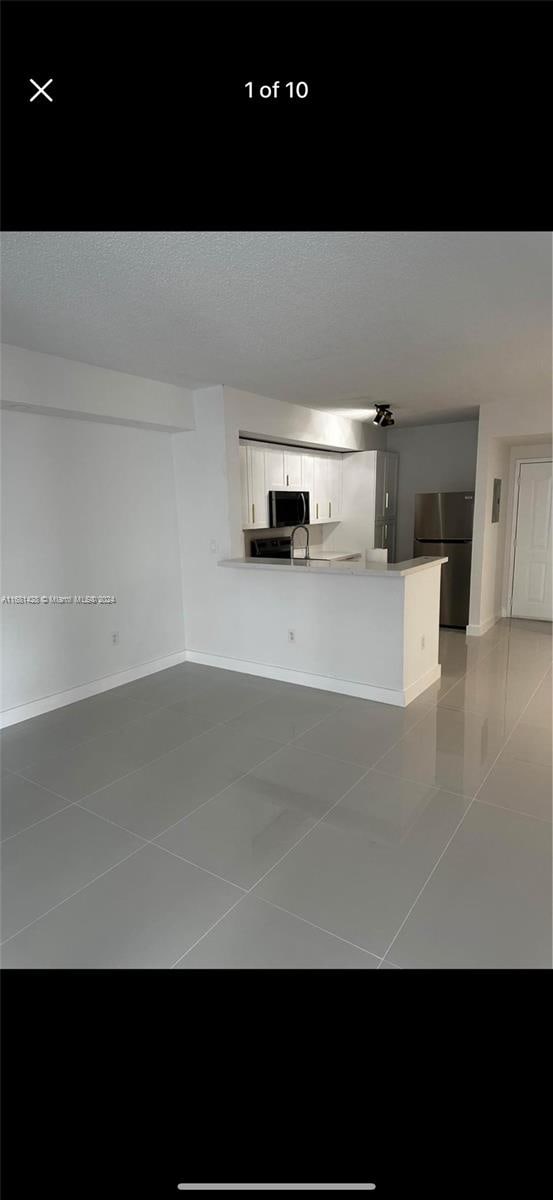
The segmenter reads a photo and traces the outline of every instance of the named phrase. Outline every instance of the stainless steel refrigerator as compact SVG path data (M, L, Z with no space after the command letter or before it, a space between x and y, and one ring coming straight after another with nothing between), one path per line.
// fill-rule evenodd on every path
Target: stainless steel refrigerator
M444 492L415 495L414 557L425 556L447 556L448 562L441 567L440 625L462 628L468 625L473 520L474 492Z

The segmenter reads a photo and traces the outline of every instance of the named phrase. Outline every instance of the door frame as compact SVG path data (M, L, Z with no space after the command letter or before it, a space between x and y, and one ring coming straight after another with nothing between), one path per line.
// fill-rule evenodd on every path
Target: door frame
M553 463L551 455L540 457L534 455L530 457L516 457L515 462L514 487L509 552L509 580L507 602L507 618L512 619L512 610L516 557L516 537L518 522L520 479L522 465L538 463Z

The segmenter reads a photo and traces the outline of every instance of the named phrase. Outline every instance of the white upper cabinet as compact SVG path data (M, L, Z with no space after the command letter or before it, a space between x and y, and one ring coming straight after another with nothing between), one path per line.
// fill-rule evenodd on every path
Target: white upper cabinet
M328 458L327 473L328 511L328 520L340 520L342 508L342 455L336 455Z
M265 450L249 444L240 447L241 463L241 476L242 510L243 528L267 528L269 523L267 492L265 477Z
M380 522L389 519L396 519L397 497L398 455L393 452L378 451L376 455L376 483L375 506L375 519Z
M265 450L265 474L266 488L267 492L274 490L283 490L285 486L284 463L284 453L277 447Z
M385 457L386 461L385 466L385 487L384 502L385 516L388 520L396 518L397 512L398 461L398 455L393 452L386 452Z
M284 487L294 490L301 490L302 486L302 455L299 453L289 452L285 452L283 456L284 470Z
M275 446L265 450L265 475L267 491L276 490L301 490L302 484L302 456L300 452L288 452Z
M310 500L310 523L317 524L339 521L343 513L342 494L342 455L335 453L303 453L265 444L240 443L242 529L269 528L268 492L281 490L308 491Z
M240 444L240 468L241 490L241 522L243 530L248 528L251 516L251 509L249 505L248 457L247 456L248 447L244 444Z
M364 555L375 548L388 550L388 561L395 562L395 549L397 506L397 484L399 455L393 452L370 450L344 454L342 462L343 480L343 497L340 518L340 545Z
M380 522L384 520L385 516L385 505L386 473L385 464L386 456L385 452L378 452L376 455L376 477L375 500L375 521Z
M312 459L313 463L313 486L311 504L311 523L326 523L333 521L340 520L342 505L342 455L328 455L314 455Z
M310 519L311 523L320 523L328 519L327 512L328 512L327 465L327 461L326 457L320 456L313 456L313 488L310 506Z
M314 459L313 455L301 455L301 490L308 491L310 495L310 505L314 514L313 501L314 475Z

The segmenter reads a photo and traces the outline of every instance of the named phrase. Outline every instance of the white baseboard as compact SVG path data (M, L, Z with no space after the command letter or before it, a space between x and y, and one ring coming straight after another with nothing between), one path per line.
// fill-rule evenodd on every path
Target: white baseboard
M421 694L432 684L441 678L442 669L440 664L431 668L422 676L404 690L405 701L405 705L407 705L417 698Z
M482 636L490 630L501 617L502 615L498 614L489 618L481 624L469 624L466 629L466 636Z
M112 674L68 690L41 698L35 701L8 709L0 713L0 729L95 695L136 680L186 661L187 655L186 651L181 651L171 655L145 663L116 674Z
M292 670L245 660L240 660L188 650L146 663L119 673L103 677L83 685L5 710L0 713L0 729L10 726L145 677L186 661L190 661L237 672L244 673L402 707L406 706L441 676L441 668L439 664L406 689L388 689L345 679Z
M189 661L232 671L273 679L280 681L398 706L405 707L441 675L441 668L439 664L424 675L407 689L388 689L342 678L295 670L247 660L241 660L192 650L188 650L186 656Z

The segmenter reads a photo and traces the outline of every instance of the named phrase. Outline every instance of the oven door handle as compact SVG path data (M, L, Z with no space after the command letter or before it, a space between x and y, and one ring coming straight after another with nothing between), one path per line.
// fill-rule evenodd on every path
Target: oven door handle
M306 521L306 506L305 493L303 492L301 493L303 504L303 522L305 525Z

